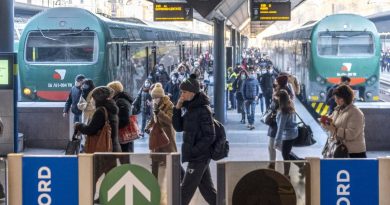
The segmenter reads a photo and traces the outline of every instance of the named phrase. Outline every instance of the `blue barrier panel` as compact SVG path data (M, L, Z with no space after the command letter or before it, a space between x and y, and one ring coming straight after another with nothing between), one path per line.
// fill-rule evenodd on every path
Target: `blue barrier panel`
M45 204L68 205L78 205L78 159L76 156L72 157L53 157L31 156L24 156L22 160L22 177L23 203L24 205L31 204Z
M321 205L338 204L345 205L343 204L364 205L375 205L379 204L379 193L378 160L321 160L320 164L321 196Z

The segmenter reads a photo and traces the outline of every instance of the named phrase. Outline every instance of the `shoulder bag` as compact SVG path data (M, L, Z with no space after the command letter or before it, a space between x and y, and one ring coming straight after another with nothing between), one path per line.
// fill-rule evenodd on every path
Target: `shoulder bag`
M120 144L126 144L135 140L139 138L139 131L137 123L137 118L135 115L131 115L130 117L129 115L129 125L123 128L119 129L118 137L119 139Z
M170 142L169 138L168 137L165 132L161 129L159 123L157 122L153 124L150 135L149 136L149 149L153 151L159 148L167 146Z
M313 136L313 133L310 126L305 123L304 122L300 116L296 113L295 113L300 120L302 122L298 123L298 137L294 140L293 145L293 146L298 147L310 146L316 143L316 141Z
M105 107L101 107L104 111L105 115L105 123L101 130L96 134L87 136L86 142L85 145L85 152L87 153L102 152L112 152L113 150L113 146L111 136L111 128L109 120L107 111Z
M322 152L322 154L324 158L349 158L349 154L347 146L344 144L342 140L333 140L329 138L328 138L327 142ZM345 129L344 131L344 138L345 136ZM335 136L337 132L336 130L335 134Z

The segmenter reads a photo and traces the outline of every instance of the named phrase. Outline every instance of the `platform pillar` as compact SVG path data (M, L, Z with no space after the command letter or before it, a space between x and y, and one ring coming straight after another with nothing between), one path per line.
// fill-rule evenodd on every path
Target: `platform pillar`
M214 107L215 115L216 119L223 123L226 122L226 109L225 86L226 82L225 75L226 71L225 52L225 20L214 19L214 57L215 65L213 74L214 76Z
M1 0L0 3L0 23L1 27L0 32L0 52L13 52L14 32L14 1L12 0Z

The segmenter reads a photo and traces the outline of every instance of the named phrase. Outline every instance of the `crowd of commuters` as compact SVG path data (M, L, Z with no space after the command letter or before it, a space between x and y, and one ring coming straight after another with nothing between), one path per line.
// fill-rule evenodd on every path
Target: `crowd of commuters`
M157 65L150 75L145 81L137 96L131 97L125 90L121 82L117 81L111 82L106 86L95 87L93 81L80 74L75 79L75 85L71 90L64 109L64 117L68 115L70 109L74 115L75 130L88 137L97 134L109 122L113 152L134 152L134 141L123 141L124 129L133 123L138 128L137 120L131 120L135 115L140 114L141 120L140 131L136 133L141 137L148 135L150 139L159 137L163 134L167 139L165 144L149 146L151 153L164 153L177 152L176 139L176 132L183 132L183 141L181 150L182 162L189 162L185 171L182 167L181 180L181 205L189 204L197 188L209 204L216 204L216 191L211 177L210 166L212 145L216 137L212 111L209 98L205 92L205 88L203 84L204 73L208 70L200 67L198 62L193 65L183 61L178 67L169 73L162 64ZM298 136L298 130L297 115L294 104L295 96L300 93L300 87L296 78L288 73L275 71L272 63L266 55L262 55L258 52L252 52L251 57L247 57L233 68L229 68L227 78L230 105L230 109L235 109L242 115L240 123L247 124L249 130L254 130L256 107L260 103L261 114L269 110L276 116L268 128L270 169L275 169L276 151L280 151L284 160L302 160L292 150L294 141ZM342 141L348 148L350 158L366 158L366 151L364 133L364 114L353 104L354 96L353 90L348 86L350 79L342 76L341 83L329 89L327 98L327 102L331 108L328 116L329 122L320 124L330 133L329 141L336 140ZM161 168L166 166L165 158L152 156L152 172L158 179ZM285 163L284 172L285 176L289 179L290 163ZM296 163L301 174L305 173L303 164Z

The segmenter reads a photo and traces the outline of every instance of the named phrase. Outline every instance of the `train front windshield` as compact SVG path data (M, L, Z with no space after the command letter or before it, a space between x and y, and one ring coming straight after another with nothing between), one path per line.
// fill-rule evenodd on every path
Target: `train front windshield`
M318 49L318 53L320 56L337 57L365 57L374 55L374 42L372 34L370 32L344 31L328 31L324 32L319 33L317 45Z
M96 33L92 31L74 30L48 30L43 31L33 31L29 33L26 41L25 54L25 61L32 63L92 63L97 61L98 53L98 38Z

